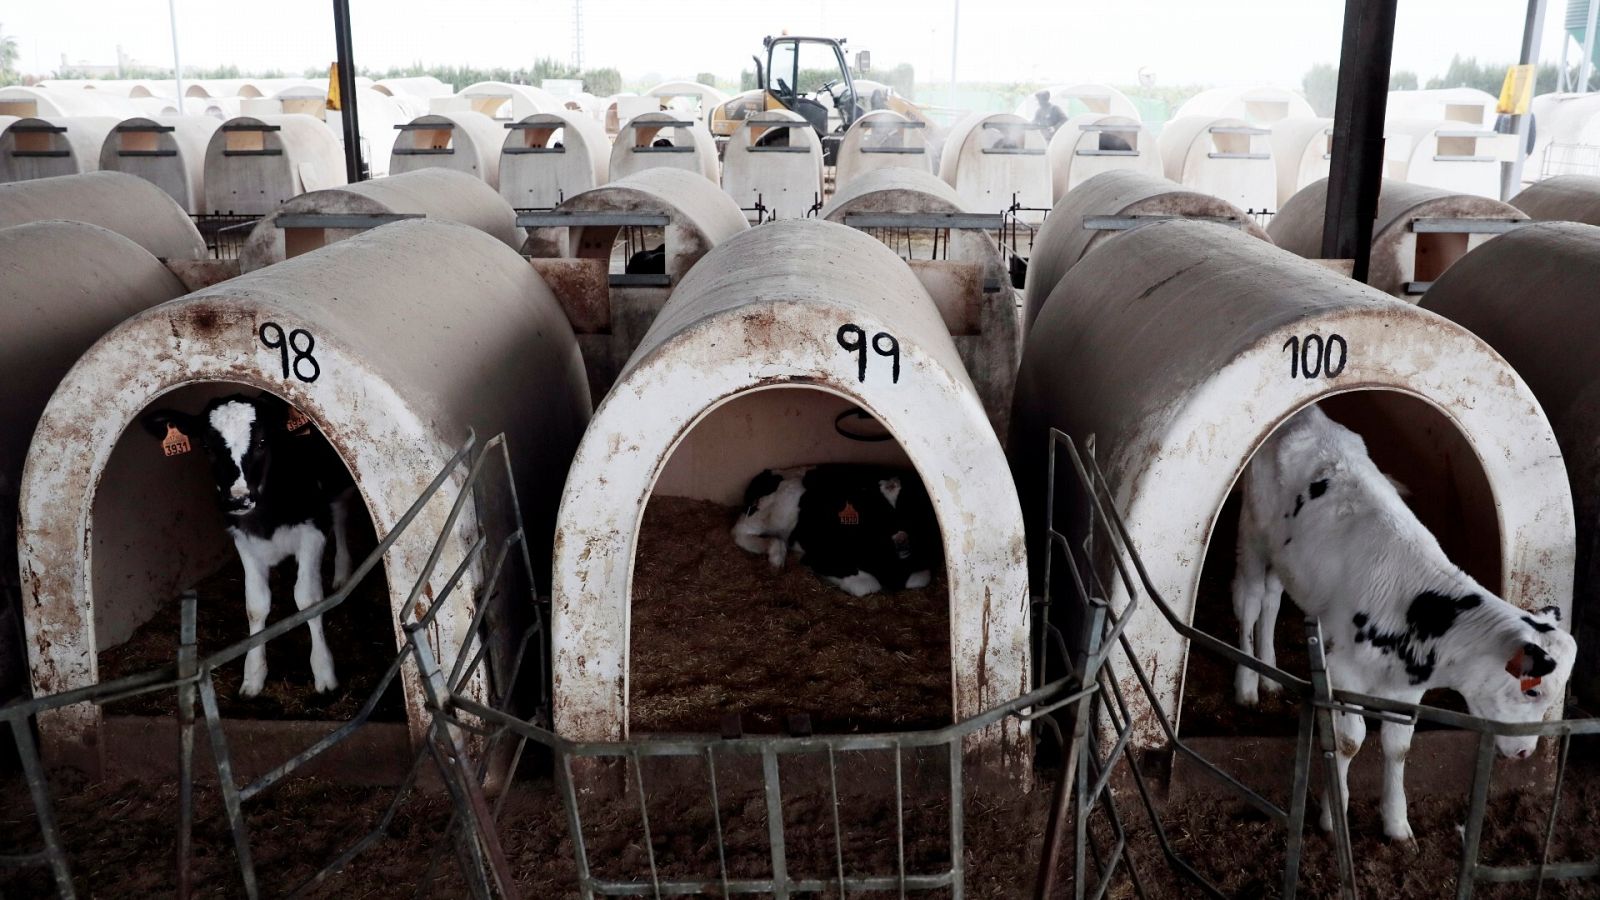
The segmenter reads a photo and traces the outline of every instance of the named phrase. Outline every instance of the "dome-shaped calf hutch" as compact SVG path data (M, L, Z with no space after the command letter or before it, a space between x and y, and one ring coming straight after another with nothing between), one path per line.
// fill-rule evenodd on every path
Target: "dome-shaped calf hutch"
M1223 636L1236 636L1227 587L1233 569L1236 532L1227 524L1230 491L1260 444L1290 416L1314 402L1362 436L1377 466L1411 489L1409 504L1455 562L1487 587L1525 609L1570 604L1573 555L1571 496L1555 439L1535 397L1503 358L1464 328L1221 225L1175 220L1152 223L1117 236L1085 256L1058 284L1029 332L1019 381L1010 452L1033 548L1043 541L1049 428L1058 428L1081 443L1093 437L1096 456L1156 590L1179 615ZM1185 683L1230 692L1231 673L1204 679L1185 660L1188 643L1148 606L1128 622L1126 636L1152 682L1160 705L1174 720ZM1147 707L1135 711L1135 742L1148 748L1164 737ZM1124 666L1122 691L1144 703L1142 691ZM1058 523L1077 506L1071 497L1057 497ZM1067 527L1070 542L1084 536Z
M96 172L90 174L43 179L0 186L0 228L26 223L53 219L77 221L97 225L127 237L153 255L166 261L203 259L206 247L192 220L174 200L152 182L119 172Z
M204 213L203 175L207 146L221 123L207 116L164 116L156 118L131 118L118 123L101 147L99 169L106 171L118 171L142 178L158 186L176 201L188 214Z
M870 236L831 223L789 219L760 227L726 243L701 261L659 317L591 423L570 473L556 540L553 627L555 730L573 740L626 737L640 713L640 619L641 571L650 571L639 536L646 506L677 495L740 505L747 483L766 467L830 461L884 461L899 452L926 485L942 536L949 631L949 661L921 659L919 664L937 666L932 705L951 697L948 714L960 719L1021 694L1029 682L1028 601L1020 516L998 442L934 304L901 260ZM1017 723L1009 719L979 734L973 746L996 768L1022 777L1029 752ZM839 438L834 417L860 407L899 443L864 444ZM754 646L718 647L700 661L715 681L726 681L731 660L785 651L763 633ZM877 623L833 612L853 630L871 634ZM731 542L720 516L703 542ZM916 592L884 597L881 619ZM813 698L809 687L793 684L794 709ZM748 562L773 580L766 559L750 556ZM848 346L857 332L866 337L859 353ZM737 688L725 712L741 712ZM874 688L884 694L899 686L889 679ZM819 586L836 603L847 595ZM850 677L830 668L821 677Z
M698 122L705 123L713 109L727 102L729 96L715 87L702 83L686 81L671 81L657 85L646 92L646 96L657 99L662 110L677 113L684 113Z
M835 191L840 190L856 178L869 172L885 168L907 168L930 173L934 171L934 158L928 146L927 122L911 119L893 110L875 110L859 117L851 125L841 140L835 163Z
M16 548L17 492L31 435L54 389L78 358L102 335L129 316L184 293L183 285L149 252L127 238L100 227L79 222L45 221L0 228L0 341L0 379L6 386L6 401L0 405L0 697L13 698L27 689L27 653L22 640Z
M609 178L610 141L599 123L584 113L564 111L534 115L506 125L508 132L501 150L500 167L500 193L514 209L551 209L566 199L605 183Z
M1600 337L1600 307L1593 291L1600 274L1600 228L1563 221L1526 226L1499 238L1465 257L1428 292L1421 306L1446 317L1482 338L1515 369L1537 398L1550 422L1563 455L1573 491L1577 525L1577 578L1571 623L1578 640L1579 656L1572 686L1589 702L1600 702L1600 666L1595 657L1600 644L1600 360L1594 352Z
M797 114L786 110L777 110L742 120L725 147L722 169L722 187L752 220L756 220L758 203L767 218L798 218L806 215L821 202L823 187L823 147L809 123Z
M706 253L726 239L750 228L741 209L717 185L695 173L662 168L646 170L567 199L554 211L520 213L516 222L529 228L533 264L551 285L579 336L594 396L603 396L679 282Z
M306 115L279 115L275 116L238 116L223 123L214 133L206 149L203 182L206 213L264 217L284 201L306 192L347 183L343 153L338 140L323 122Z
M515 213L499 194L475 177L447 169L429 168L300 195L284 203L255 226L238 254L244 273L299 255L375 227L405 218L422 218L460 223L484 232L515 250L520 250L524 236L515 224Z
M899 252L934 300L997 432L1003 439L1007 432L1013 386L1020 353L1019 325L1014 291L1010 287L1008 271L994 236L1001 225L998 215L972 215L950 186L928 172L901 168L872 171L838 190L820 215L823 219L863 230Z
M1448 121L1391 118L1385 122L1384 177L1411 184L1498 200L1501 192L1501 160L1510 153L1504 145L1505 138L1488 127Z
M108 117L60 117L56 118L20 118L0 132L0 183L12 182L93 172L100 168L101 147L119 120Z
M1286 119L1311 117L1315 113L1308 101L1297 92L1272 86L1235 86L1205 90L1186 101L1173 115L1173 119L1196 116L1211 117L1227 117L1243 120L1255 125L1268 126Z
M627 121L616 134L609 161L610 176L614 181L651 168L673 168L697 173L714 184L718 183L718 159L714 140L703 123L681 118L676 113L651 112L638 115Z
M470 110L501 122L518 121L535 114L557 112L564 108L558 98L536 86L491 81L476 83L463 88L456 97L467 103Z
M1068 270L1098 244L1123 231L1151 221L1170 218L1193 218L1222 221L1266 242L1267 234L1239 208L1215 196L1190 190L1164 178L1131 171L1116 171L1101 174L1061 198L1034 238L1023 290L1023 328L1031 327L1045 301Z
M1296 193L1314 182L1328 177L1331 163L1332 120L1324 118L1291 118L1272 123L1269 143L1277 173L1277 210Z
M1029 211L1020 214L1025 221L1036 222L1044 218L1039 211L1050 208L1051 178L1046 156L1046 141L1040 126L1010 114L974 115L957 124L947 136L939 163L939 176L954 188L971 211L987 213L1006 212L1015 203Z
M43 694L95 681L104 657L97 633L132 632L217 563L235 558L212 500L216 489L203 458L167 457L138 420L154 407L193 412L210 396L269 391L309 417L350 473L363 511L378 535L394 532L400 518L474 430L482 439L505 433L536 573L542 573L562 477L590 412L577 346L556 302L531 267L501 242L465 226L440 222L398 222L150 309L113 329L82 356L46 406L31 446L22 485L19 548L34 689ZM392 544L366 621L353 600L338 608L394 638L382 666L398 651L400 607L420 575L462 481L459 471ZM447 536L426 591L434 597L481 532L504 534L505 521L481 500L468 506L461 526ZM52 743L70 745L97 739L99 711L75 706L41 726ZM452 604L438 615L430 639L446 653L461 645L472 603ZM509 597L490 613L491 676L507 661L498 643L517 627L495 629L493 616L515 624L526 611ZM412 675L403 673L403 710L416 738L431 720ZM234 588L201 610L226 625L243 625L243 601ZM309 673L302 656L278 675L310 696ZM381 674L347 667L338 674L352 688ZM483 573L468 570L461 591L473 597ZM329 640L335 659L358 652ZM184 512L188 504L212 505L210 513Z
M502 124L481 113L465 111L425 115L397 127L399 134L391 151L389 171L394 175L430 168L444 168L472 175L498 191L500 155L505 133Z
M1049 141L1047 158L1051 174L1052 203L1058 203L1067 193L1100 173L1117 170L1132 170L1156 177L1163 176L1163 164L1154 135L1135 118L1090 113L1068 120Z
M1048 103L1058 108L1070 119L1083 115L1109 115L1130 118L1138 122L1141 118L1138 106L1122 92L1109 85L1093 83L1083 83L1072 85L1056 85L1043 89ZM1022 98L1015 110L1016 115L1031 121L1038 117L1041 107L1039 90Z
M1545 179L1525 188L1508 202L1535 221L1567 221L1600 226L1600 177L1581 175L1562 175Z
M1273 163L1268 128L1248 124L1244 119L1190 116L1169 121L1161 132L1159 143L1166 177L1189 188L1214 195L1249 212L1270 211L1276 206L1277 172Z
M1431 283L1471 250L1527 221L1527 216L1515 207L1496 200L1384 179L1373 224L1368 284L1399 298L1413 300L1427 291ZM1328 181L1324 178L1299 192L1274 216L1266 231L1278 246L1309 259L1321 258Z

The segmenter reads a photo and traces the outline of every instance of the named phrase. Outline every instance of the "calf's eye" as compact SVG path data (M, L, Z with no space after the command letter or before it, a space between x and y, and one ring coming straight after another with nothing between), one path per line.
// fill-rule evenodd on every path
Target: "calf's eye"
M1535 688L1533 689L1529 689L1524 691L1525 696L1535 699L1539 698L1541 695L1541 691Z

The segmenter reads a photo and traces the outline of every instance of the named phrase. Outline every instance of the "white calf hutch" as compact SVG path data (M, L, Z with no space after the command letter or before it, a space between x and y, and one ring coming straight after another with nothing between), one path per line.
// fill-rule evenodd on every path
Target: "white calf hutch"
M542 113L557 112L565 108L560 100L538 87L500 82L480 82L463 88L456 96L459 100L466 101L468 109L500 121L519 121L531 115ZM449 111L435 106L432 111ZM435 102L448 100L448 98L435 98Z
M1009 210L1015 203L1031 211L1019 214L1025 221L1035 222L1043 218L1039 211L1051 206L1051 176L1046 158L1046 141L1039 127L1017 116L1009 114L972 115L953 127L945 142L939 165L939 176L955 188L969 209L976 212L997 213Z
M659 100L659 108L665 111L684 114L698 122L705 123L713 109L727 102L729 95L712 86L692 81L670 81L654 86L644 95Z
M1269 142L1277 174L1276 210L1280 208L1296 193L1310 184L1328 177L1331 163L1332 120L1324 118L1292 118L1278 121L1271 126Z
M1021 515L999 446L935 305L903 262L870 236L831 223L785 219L729 240L702 260L661 314L596 414L574 460L556 533L552 624L555 729L572 740L618 739L630 732L630 650L639 523L651 498L679 496L738 503L750 478L768 466L861 459L862 445L839 439L833 429L835 414L859 406L892 434L907 464L922 474L940 523L949 591L951 708L957 720L1022 694L1029 680L1028 603ZM1014 719L976 734L968 749L997 770L1025 779L1029 746ZM882 355L865 366L840 341L841 329L894 338L899 368Z
M697 173L714 184L718 183L718 157L714 139L703 123L681 118L677 113L653 112L638 115L627 121L618 132L612 146L609 165L611 179L620 179L651 168L675 168Z
M1527 216L1511 205L1487 198L1386 180L1382 184L1373 228L1368 284L1397 297L1414 299L1427 291L1432 282L1471 250L1527 220ZM1322 241L1328 180L1321 180L1304 189L1284 205L1268 227L1268 233L1279 246L1309 259L1322 256Z
M536 114L506 125L507 132L501 151L499 192L514 209L551 209L567 199L609 181L610 142L601 125L584 113L562 112Z
M469 227L418 220L393 224L152 308L111 330L83 355L50 399L33 440L22 482L19 547L33 688L39 694L83 686L97 679L99 653L232 553L213 502L215 488L203 458L168 457L137 420L154 406L194 411L209 398L234 392L272 392L309 417L348 468L376 534L387 534L469 435L506 434L536 572L543 572L562 478L591 408L578 349L557 303L531 266L503 243ZM464 476L458 471L384 557L385 620L398 631L405 598L420 573ZM499 512L469 505L461 526L449 535L425 596L434 597L482 530L504 527ZM114 753L97 739L99 709L76 706L40 723L50 745ZM447 657L461 644L471 602L441 611L428 638ZM430 720L413 674L402 674L404 706L415 739ZM490 614L491 674L502 678L496 617L520 618L527 610L513 605ZM463 576L468 598L484 576L480 566ZM202 610L200 615L243 616L241 605ZM468 376L494 370L493 380Z
M106 117L80 117L36 118L20 118L0 132L0 183L96 172L100 167L101 147L118 123L117 119Z
M1070 85L1057 85L1046 88L1049 103L1059 108L1071 119L1084 115L1107 115L1140 120L1141 114L1136 104L1123 93L1110 85L1093 83L1082 83ZM1040 109L1039 92L1035 91L1024 97L1015 110L1016 115L1032 122Z
M1420 305L1446 317L1483 339L1516 370L1539 401L1559 443L1573 491L1577 525L1577 585L1570 622L1578 639L1579 655L1572 686L1589 702L1600 698L1600 665L1595 661L1600 642L1600 362L1594 349L1600 340L1600 316L1596 315L1594 288L1600 275L1600 228L1565 221L1531 225L1503 236L1464 258L1431 289Z
M752 220L756 219L758 201L768 219L801 217L820 204L823 190L823 148L813 129L800 115L787 110L776 110L742 120L725 146L721 177L722 187Z
M170 196L189 214L205 213L203 184L204 168L207 146L221 123L207 116L171 116L155 118L139 117L125 120L117 124L102 146L100 153L100 170L123 172L140 177L158 186Z
M59 219L95 224L129 238L153 255L164 260L198 260L207 255L204 242L190 217L169 195L147 180L118 172L96 172L90 174L43 179L0 186L0 228L36 221Z
M1495 199L1500 198L1501 160L1510 160L1515 148L1515 136L1501 135L1488 128L1467 123L1391 118L1385 124L1384 175L1388 178L1413 184Z
M1154 134L1135 118L1105 114L1087 114L1072 118L1056 131L1047 148L1047 159L1050 172L1052 205L1059 202L1064 195L1095 176L1107 171L1130 170L1158 177L1163 175L1163 163Z
M1495 124L1498 97L1474 88L1458 87L1438 89L1389 92L1386 102L1386 118L1428 120L1439 122L1447 121L1482 128L1490 128Z
M446 168L476 177L498 191L501 149L506 137L502 124L479 112L458 111L425 115L405 124L395 126L399 133L391 151L389 173L396 175L428 168Z
M995 239L1001 220L997 215L972 215L949 185L929 173L908 169L883 169L866 174L836 192L819 217L868 232L899 253L933 299L999 436L1006 436L1013 386L1021 348L1015 293L1010 285L1008 269Z
M268 214L282 202L307 191L318 190L347 183L345 164L340 143L322 121L305 115L238 116L222 124L213 135L206 149L203 180L206 213L259 216Z
M1581 175L1560 175L1529 185L1511 199L1509 203L1536 221L1568 221L1600 226L1600 177Z
M1535 124L1535 141L1529 152L1523 172L1524 184L1560 175L1594 175L1600 160L1600 95L1592 93L1543 94L1531 101Z
M726 239L750 228L741 210L718 186L696 174L674 169L649 169L572 197L551 212L520 213L517 222L531 229L528 245L534 264L552 287L580 338L594 396L603 396L680 281L703 256ZM634 255L658 251L660 259L650 272L628 271Z
M1248 211L1256 212L1271 211L1277 206L1277 172L1273 162L1268 128L1248 123L1241 118L1192 116L1168 121L1160 135L1159 145L1166 177L1187 187L1214 195Z
M1156 590L1185 619L1232 622L1227 586L1234 564L1235 533L1220 522L1236 480L1258 446L1289 417L1313 402L1364 437L1376 464L1411 489L1410 505L1455 562L1508 601L1527 608L1570 605L1574 559L1572 501L1557 442L1535 396L1502 356L1466 329L1231 229L1211 223L1176 220L1152 223L1117 236L1084 257L1060 282L1029 333L1018 383L1012 440L1014 470L1033 541L1042 541L1048 428L1057 427L1080 442L1093 437L1097 459ZM1186 669L1187 642L1148 607L1130 620L1126 632L1164 710L1176 721ZM1134 744L1158 747L1165 739L1130 671L1121 672L1123 693L1134 701ZM1070 512L1078 500L1060 496Z
M409 217L460 223L488 234L514 250L520 250L525 236L515 225L515 212L493 189L470 175L445 169L429 168L300 195L284 203L255 226L239 251L240 267L245 273L299 255L381 225ZM427 256L426 248L418 248L418 255Z
M835 163L835 190L840 189L856 178L868 172L886 168L907 168L932 173L934 169L934 160L928 144L927 124L891 110L875 110L860 117L852 124L841 140Z
M12 698L25 689L27 669L18 601L19 584L16 551L17 492L31 435L54 389L78 358L106 332L131 315L184 293L183 285L152 254L129 239L104 228L79 222L45 221L0 228L0 368L0 381L6 385L6 401L0 405L0 697Z
M1215 118L1222 117L1241 119L1254 125L1267 126L1286 119L1311 117L1315 115L1312 107L1302 95L1290 90L1268 86L1214 88L1203 91L1188 100L1174 112L1173 119L1195 116Z
M55 90L34 86L11 85L0 88L0 116L14 116L20 118L52 118L107 117L119 119L140 114L140 110L126 98L104 92L76 90Z
M1035 236L1023 290L1023 328L1031 327L1046 299L1065 274L1092 248L1122 231L1156 219L1175 218L1197 218L1223 221L1265 242L1268 234L1240 209L1212 195L1189 190L1166 179L1132 171L1115 171L1101 174L1060 199Z

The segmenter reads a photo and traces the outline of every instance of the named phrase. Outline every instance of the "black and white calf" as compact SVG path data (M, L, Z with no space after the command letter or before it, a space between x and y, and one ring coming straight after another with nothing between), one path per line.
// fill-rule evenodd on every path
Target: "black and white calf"
M151 434L170 437L172 428L203 448L212 468L218 502L243 565L248 622L251 635L264 629L271 602L268 575L273 566L292 556L298 568L293 597L302 610L324 599L321 564L330 531L335 543L333 586L337 591L350 576L351 563L346 535L348 504L354 492L350 477L330 445L283 401L268 394L253 397L237 394L212 400L198 416L166 409L147 414L142 421ZM327 647L320 616L307 622L311 637L310 663L317 692L337 688L333 659ZM248 652L240 694L249 697L261 693L268 672L263 646Z
M1335 688L1416 704L1430 688L1449 688L1461 694L1473 715L1499 721L1536 722L1560 706L1577 647L1572 637L1558 627L1558 608L1528 612L1498 598L1455 566L1369 457L1363 440L1313 406L1296 415L1263 444L1246 471L1233 598L1241 629L1241 649L1273 662L1273 624L1283 591L1322 625L1329 677ZM1384 758L1381 812L1387 837L1411 841L1402 776L1414 727L1385 720L1380 725ZM1349 765L1366 736L1366 721L1359 715L1336 714L1338 741L1337 773L1346 784ZM1241 666L1236 676L1236 699L1247 706L1256 704L1259 674ZM1499 753L1516 759L1531 756L1538 738L1531 737L1496 737ZM1323 828L1331 828L1331 811L1324 797ZM1276 689L1269 679L1258 687Z
M941 544L933 506L920 480L910 471L868 465L826 464L761 472L746 489L745 507L732 532L737 545L749 552L766 556L774 568L782 568L790 557L803 562L826 581L857 597L881 591L924 588L931 580L931 567L937 562Z

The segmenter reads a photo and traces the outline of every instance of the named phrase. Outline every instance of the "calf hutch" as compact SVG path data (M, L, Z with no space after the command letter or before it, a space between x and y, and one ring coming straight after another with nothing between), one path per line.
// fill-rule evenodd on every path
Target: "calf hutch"
M651 112L638 115L627 121L618 132L611 149L609 166L611 179L620 179L651 168L672 168L694 172L716 184L718 180L718 158L714 139L703 123L682 118L678 113Z
M1238 118L1191 116L1168 121L1161 133L1159 143L1166 177L1187 187L1214 195L1249 212L1268 212L1277 205L1277 173L1272 158L1268 129Z
M1234 628L1227 585L1234 571L1237 499L1230 500L1237 478L1263 441L1295 413L1314 403L1363 437L1378 469L1410 488L1408 504L1453 560L1489 589L1521 608L1570 607L1574 561L1572 501L1557 442L1535 396L1502 356L1464 328L1230 228L1212 223L1170 220L1127 231L1086 255L1058 284L1030 330L1018 382L1012 437L1013 463L1039 576L1046 500L1048 429L1058 428L1081 443L1092 438L1096 456L1156 592L1185 620L1222 635ZM1149 607L1127 621L1126 637L1152 683L1159 706L1176 722L1185 683L1192 697L1226 691L1233 672L1217 673L1214 658L1198 655L1186 666L1187 641ZM1134 742L1155 747L1165 740L1130 669L1122 670L1122 692L1134 699ZM1054 498L1068 542L1081 541L1075 498Z
M741 120L725 146L721 179L723 188L752 220L756 220L758 203L765 218L799 218L820 206L823 188L823 148L811 125L798 114L787 110L775 110Z
M478 229L517 251L521 248L525 235L515 225L515 212L497 192L475 177L448 169L430 168L303 194L285 202L255 226L238 253L242 271L247 272L306 253L365 230L402 219L419 218L455 222ZM427 248L413 248L418 255L428 256Z
M1131 170L1158 177L1163 175L1163 163L1154 135L1135 118L1105 114L1087 114L1069 119L1050 140L1047 149L1047 159L1051 177L1052 204L1059 202L1065 194L1102 172L1117 170Z
M700 175L673 169L648 169L569 198L553 211L520 213L516 222L531 229L528 245L535 266L552 286L579 337L594 396L603 396L681 280L706 253L726 239L749 228L743 213L726 193Z
M684 81L671 81L657 85L646 92L646 96L658 99L661 110L686 114L697 122L706 123L712 110L727 102L730 98L727 94L712 86L696 82Z
M304 115L269 115L257 117L240 115L223 123L213 135L206 149L203 180L206 213L263 217L283 202L299 194L347 183L345 164L340 143L323 121Z
M0 183L95 172L100 168L101 147L119 121L113 117L77 117L41 118L19 118L0 132Z
M586 114L563 111L533 115L504 126L508 130L500 152L499 192L514 209L550 209L569 198L609 181L610 142L601 125Z
M1508 147L1505 137L1485 127L1456 122L1390 118L1385 124L1384 174L1386 178L1466 194L1498 199L1501 191L1501 160L1510 158L1515 138Z
M137 176L158 186L176 201L189 214L205 213L203 179L207 146L221 123L207 116L172 116L155 118L131 118L118 123L102 145L99 156L99 169L106 171L117 171Z
M1577 588L1571 618L1580 651L1572 685L1588 703L1600 702L1600 666L1595 655L1600 647L1600 361L1593 350L1600 339L1600 316L1596 315L1594 287L1600 274L1600 228L1565 221L1531 225L1506 235L1468 255L1440 279L1421 302L1423 308L1441 314L1483 339L1523 377L1551 422L1570 476L1577 521Z
M173 199L152 182L119 172L97 172L88 174L43 179L0 186L0 227L52 219L71 220L97 225L125 236L162 260L199 260L207 255L205 244L191 219Z
M1413 299L1426 292L1432 282L1473 249L1528 220L1526 215L1511 205L1487 198L1387 180L1383 180L1373 227L1368 283L1394 296ZM1321 258L1327 179L1309 185L1286 203L1268 226L1268 234L1280 247L1307 258Z
M1163 178L1132 171L1113 171L1099 175L1062 197L1036 234L1023 289L1023 328L1031 327L1044 303L1067 271L1092 249L1114 235L1150 221L1169 218L1196 218L1222 221L1266 242L1267 234L1238 207L1209 194L1189 190Z
M528 85L499 82L480 82L462 89L456 98L467 103L470 110L499 121L519 121L533 114L560 111L565 107L557 98L540 88ZM441 100L449 109L449 100ZM446 111L435 105L435 111Z
M506 136L502 124L481 113L468 111L456 111L422 116L406 124L394 126L400 132L392 148L389 169L390 174L396 175L428 168L444 168L472 175L498 191L501 149Z
M927 144L927 123L909 118L893 110L875 110L859 117L851 125L841 140L835 163L835 190L841 189L856 178L871 171L886 168L909 168L930 173L934 171L933 157Z
M975 115L956 124L947 136L939 163L939 176L954 188L968 208L974 212L999 213L1018 205L1030 211L1020 214L1025 221L1038 222L1050 205L1051 177L1045 156L1047 142L1040 127L1012 114Z
M119 97L105 92L76 90L56 90L35 86L10 85L0 88L0 116L13 116L21 118L44 118L48 119L104 117L119 119L138 114L140 110L125 97Z
M870 236L830 222L781 220L730 239L700 261L656 320L594 418L573 463L556 534L552 625L555 729L572 740L610 740L645 731L715 731L719 716L749 713L745 687L715 690L718 683L747 685L750 691L778 691L781 707L852 730L915 672L930 678L931 690L912 720L949 723L1021 695L1029 682L1028 601L1021 515L1001 449L937 308L903 261ZM848 595L826 588L816 612L868 643L859 655L842 660L832 647L800 649L757 627L739 647L703 637L704 622L682 615L663 617L661 606L689 603L731 572L666 567L661 556L686 539L703 554L732 546L733 507L744 505L747 484L766 468L830 462L895 463L922 474L945 550L942 572L929 587L892 594L872 612L841 613ZM1025 781L1029 747L1019 721L1008 718L976 734L967 748L996 770ZM893 661L886 625L943 623L948 618L948 650ZM642 540L640 523L684 507L713 510L705 533L674 530L654 542ZM750 620L781 577L764 558L742 554L762 581L732 603L753 605L720 613ZM830 688L888 660L891 673L846 704L827 705ZM706 675L663 687L658 671L663 656L698 655ZM875 423L890 439L869 443L843 439L844 421L860 431ZM912 624L905 610L941 588ZM767 677L740 680L760 660L770 666ZM673 710L694 706L701 715L685 723ZM843 508L840 524L853 524L856 514ZM813 673L817 660L835 661Z
M995 238L1001 221L998 215L972 215L949 185L929 173L908 169L881 169L860 177L836 192L821 214L821 218L868 232L900 254L935 302L998 435L1004 439L1021 344L1014 291L1010 287L1009 275Z
M1568 221L1600 226L1600 177L1581 175L1560 175L1529 185L1510 200L1510 204L1537 221Z
M1276 209L1280 209L1293 195L1314 182L1328 177L1331 163L1332 120L1323 118L1291 118L1272 123L1269 143L1277 174Z
M1049 103L1057 107L1070 119L1085 115L1107 115L1128 118L1139 121L1141 116L1138 106L1122 92L1109 85L1093 83L1082 83L1071 85L1056 85L1044 89ZM1040 91L1035 91L1022 99L1015 111L1017 115L1032 122L1040 112Z
M295 440L325 440L352 477L364 524L387 535L473 432L483 438L505 434L536 571L543 571L562 479L591 407L577 347L556 301L527 262L501 242L465 225L424 220L394 223L148 310L112 329L79 359L42 413L20 487L19 550L33 690L43 695L95 682L111 651L171 607L178 593L235 559L216 507L217 484L201 454L168 457L141 419L157 407L191 413L218 396L268 391L308 417L315 431ZM371 586L334 611L398 642L405 598L422 573L464 477L458 469L391 546ZM503 506L479 497L444 541L423 593L433 598L482 532L506 533ZM79 705L40 721L47 743L63 753L116 754L119 743L104 739L100 710ZM381 640L364 668L348 663L358 641L329 643L345 685L372 690L396 651ZM529 611L512 591L490 610L490 677L503 678L504 638ZM432 622L428 639L446 655L462 644L473 603L445 608ZM225 585L200 606L202 634L208 620L238 627L244 618L243 596ZM394 707L417 740L431 720L409 667ZM276 678L298 696L311 697L310 673L302 657ZM462 577L465 597L476 597L485 566L470 566ZM260 709L241 698L237 717L254 718ZM484 696L505 686L479 683L473 691ZM403 742L392 725L384 740Z
M1310 117L1315 115L1310 103L1301 95L1291 90L1268 86L1214 88L1203 91L1184 102L1173 115L1174 119L1196 116L1209 117L1225 117L1243 120L1254 125L1268 126L1285 119Z
M6 386L6 402L0 405L0 697L12 699L25 691L27 670L18 599L19 584L16 551L17 492L31 435L52 393L67 371L96 340L129 316L184 293L183 285L150 252L127 238L101 227L78 222L43 221L0 228L0 340L0 379Z

